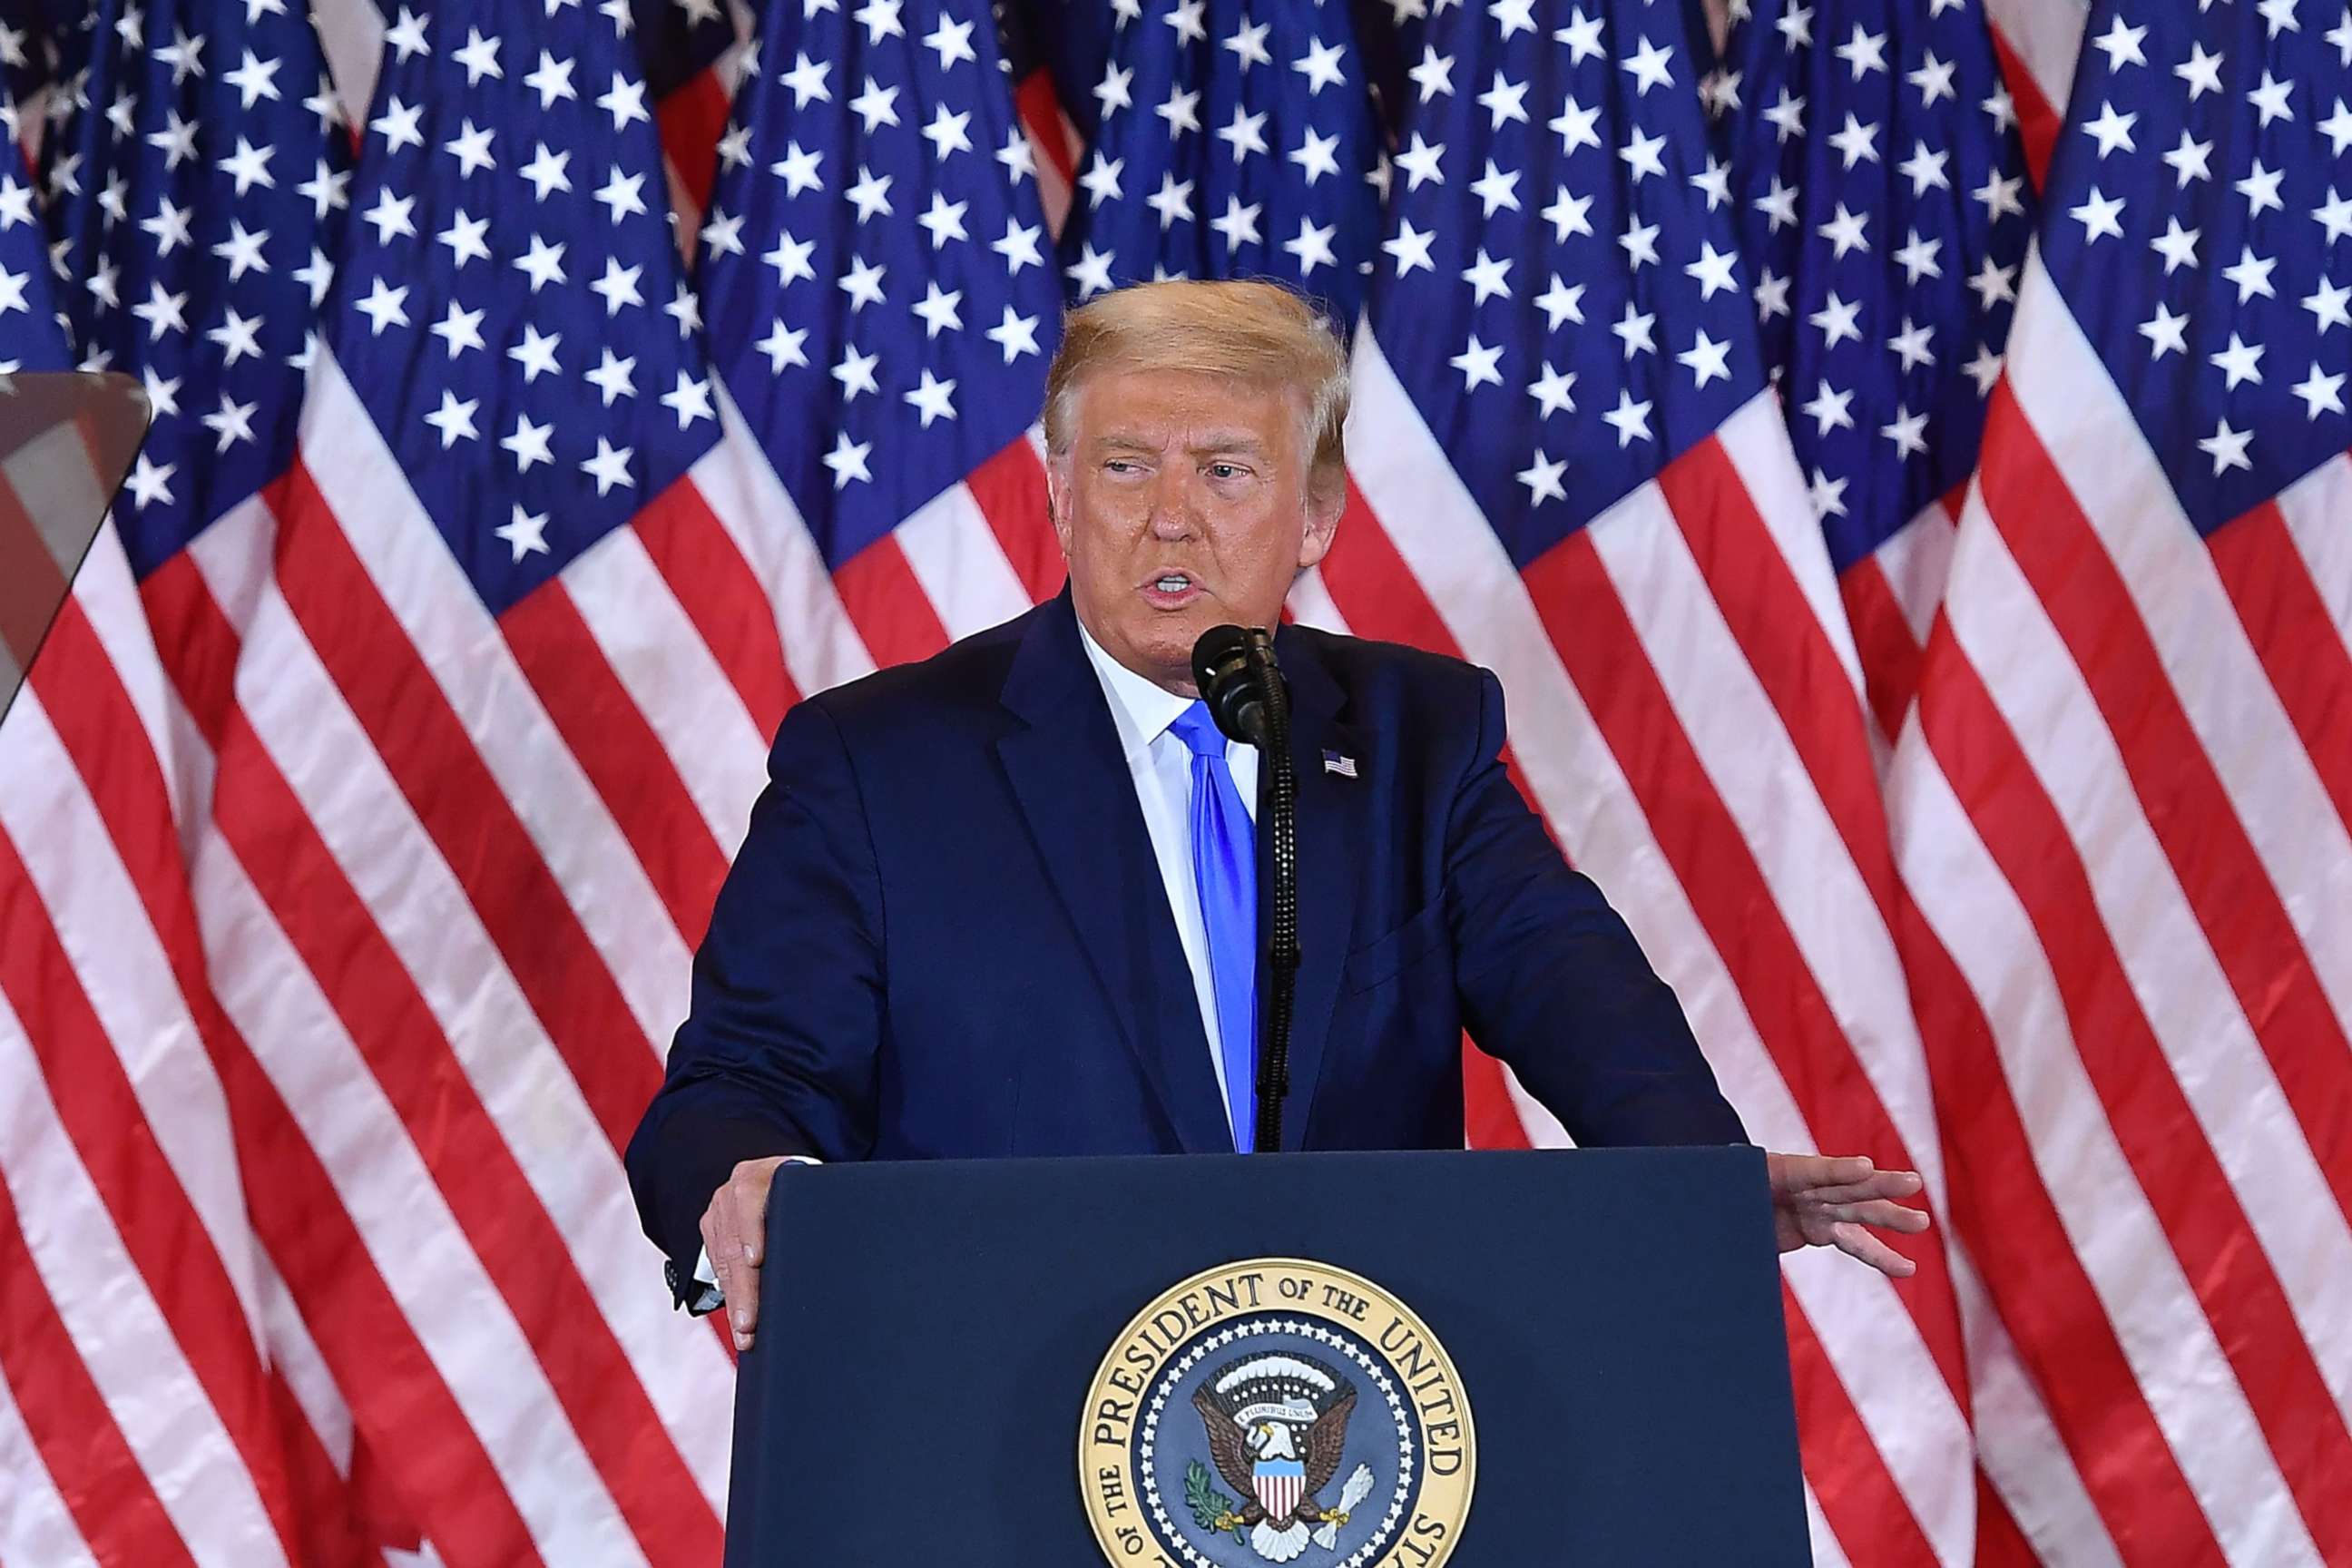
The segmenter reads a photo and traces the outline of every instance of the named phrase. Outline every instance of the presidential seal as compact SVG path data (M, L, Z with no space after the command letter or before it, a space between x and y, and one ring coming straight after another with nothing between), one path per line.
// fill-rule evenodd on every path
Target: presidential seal
M1180 1283L1144 1308L1114 1342L1087 1394L1079 1443L1080 1487L1097 1542L1111 1563L1157 1568L1254 1568L1269 1562L1314 1568L1435 1568L1452 1554L1472 1497L1475 1451L1471 1413L1452 1362L1419 1317L1369 1280L1323 1263L1263 1258L1209 1270Z

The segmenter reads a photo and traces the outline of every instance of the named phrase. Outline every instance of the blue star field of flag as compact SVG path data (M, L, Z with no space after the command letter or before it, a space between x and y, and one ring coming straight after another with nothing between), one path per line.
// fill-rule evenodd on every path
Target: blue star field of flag
M0 377L20 370L35 371L69 368L63 322L59 320L52 296L49 263L33 183L22 154L15 98L0 85Z
M43 5L37 0L0 0L0 134L12 143L23 141L15 118L17 107L26 102L47 77L54 62L48 58L53 44Z
M95 7L57 98L64 112L42 149L60 305L83 365L140 376L152 405L155 422L114 512L134 571L151 573L220 514L281 474L291 454L320 300L329 288L351 174L351 149L305 6L284 0L151 0L144 5L107 2Z
M1988 395L1999 375L2036 212L2016 122L1979 0L1930 0L1924 5L1874 0L1755 0L1706 90L1730 143L1733 194L1769 369L1779 379L1791 435L1837 569L1844 571L1966 480L1977 463Z
M599 9L619 27L625 10L652 99L657 101L720 58L735 39L735 30L723 0L627 0L625 8L604 4Z
M719 425L702 355L700 311L677 256L660 150L635 50L625 37L626 6L588 12L574 0L401 5L389 28L329 336L332 353L486 605L501 612L635 514L714 444Z
M721 171L701 240L701 285L713 317L734 325L711 346L722 379L832 567L846 562L1026 431L1043 400L1045 371L1057 341L1060 302L1029 144L1015 123L989 13L978 3L903 8L899 0L865 0L847 12L835 0L774 0L720 148Z
M1076 197L1060 247L1070 292L1078 301L1118 286L1163 278L1266 278L1297 285L1342 321L1355 321L1378 232L1379 195L1365 177L1381 154L1348 13L1343 6L1213 0L1132 0L1117 9L1118 29L1100 79L1092 86L1097 137L1078 173Z
M2195 526L2207 534L2258 505L2352 442L2352 8L2338 0L2184 5L2107 0L2095 8L2074 92L2072 121L2053 162L2042 244L2050 273L2133 409Z
M1727 166L1712 153L1678 12L1636 0L1606 0L1535 14L1533 0L1499 0L1433 14L1392 169L1389 226L1370 302L1370 324L1400 381L1517 563L1524 566L1650 479L1765 387L1729 205Z

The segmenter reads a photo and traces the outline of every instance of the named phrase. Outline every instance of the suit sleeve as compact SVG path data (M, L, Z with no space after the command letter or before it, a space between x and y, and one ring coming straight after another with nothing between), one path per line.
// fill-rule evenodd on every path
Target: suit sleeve
M771 753L770 774L694 962L689 1016L674 1039L664 1082L630 1142L626 1164L645 1229L669 1258L671 1287L682 1303L694 1293L691 1272L700 1249L699 1219L712 1194L741 1160L797 1154L831 1162L863 1157L874 1142L877 1055L883 1025L882 910L872 842L850 758L833 720L817 702L803 702L785 716Z
M1742 1123L1722 1095L1670 988L1654 971L1627 926L1591 880L1570 868L1507 774L1500 755L1506 735L1503 694L1494 675L1479 669L1479 731L1446 827L1447 883L1464 1016L1475 1041L1507 1063L1581 1146L1744 1142Z

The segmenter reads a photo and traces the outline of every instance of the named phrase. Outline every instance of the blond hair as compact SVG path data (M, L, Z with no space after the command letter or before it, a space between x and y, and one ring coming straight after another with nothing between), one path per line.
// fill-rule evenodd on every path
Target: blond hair
M1060 347L1048 372L1044 422L1048 451L1066 457L1074 436L1076 394L1087 376L1102 370L1188 373L1230 378L1267 386L1294 389L1301 395L1310 482L1319 489L1339 481L1344 474L1343 430L1349 403L1347 353L1327 321L1299 295L1274 283L1238 280L1178 281L1137 284L1110 292L1066 314Z

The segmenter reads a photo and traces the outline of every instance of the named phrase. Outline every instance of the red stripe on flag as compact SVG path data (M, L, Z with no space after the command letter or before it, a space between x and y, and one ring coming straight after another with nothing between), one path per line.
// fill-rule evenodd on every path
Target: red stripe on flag
M1840 595L1857 645L1870 710L1883 735L1891 740L1899 734L1904 720L1916 696L1924 653L1876 556L1865 556L1848 568L1839 578Z
M1034 448L1025 436L1012 442L967 475L966 485L1033 604L1043 602L1059 592L1066 574L1057 536L1051 522L1045 472Z
M1034 146L1044 155L1049 166L1065 188L1075 183L1076 167L1055 89L1049 72L1038 68L1019 82L1015 95L1015 109Z
M1902 1142L1851 1050L1776 902L1753 851L1706 774L1640 643L1587 531L1580 531L1528 566L1524 574L1538 615L1627 779L1657 842L1727 968L1766 1050L1809 1127L1835 1130L1843 1146L1888 1166ZM1885 1468L1867 1433L1857 1426L1850 1432L1823 1430L1806 1447L1805 1468L1819 1490L1858 1465ZM1874 1528L1873 1538L1904 1528L1889 1520ZM1906 1504L1899 1511L1913 1531L1920 1528Z
M593 1299L562 1236L551 1220L479 1100L429 1007L239 710L219 745L215 818L289 941L314 977L390 1103L468 1244L507 1304L589 1457L654 1564L709 1561L720 1548L719 1527Z
M2347 657L2342 631L2335 625L2276 503L2267 502L2207 538L2219 576L2341 821L2352 827L2352 657Z
M1657 481L1720 615L1771 704L1884 918L1892 919L1895 879L1884 810L1861 707L1853 697L1851 678L1718 437L1701 443L1664 468ZM1955 1336L1948 1374L1958 1373L1958 1349Z
M2324 1555L2334 1559L2352 1551L2352 1515L2328 1502L2330 1478L2352 1473L2352 1443L2275 1274L2135 996L2100 915L2080 853L1980 678L1954 644L1945 658L1932 647L1920 710L1935 756L1988 849L2024 907L2055 977L2079 1058L2105 1110L2118 1145L2165 1233ZM2046 1364L2053 1395L2078 1374L2070 1355L2064 1364ZM2094 1488L2104 1457L2095 1456L2084 1477ZM1948 1150L1966 1147L1958 1131L1948 1130Z
M1804 1477L1811 1484L1825 1518L1851 1562L1873 1568L1894 1563L1937 1564L1936 1552L1885 1465L1791 1287L1782 1279L1782 1298Z
M300 1560L290 1489L267 1392L268 1377L230 1276L180 1181L158 1146L134 1090L9 835L0 829L0 987L14 1002L59 1119L139 1274L252 1481L289 1562Z
M384 1559L360 1514L353 1489L339 1472L283 1373L272 1370L268 1392L280 1432L285 1435L287 1462L297 1507L298 1549L290 1560L304 1568L384 1568Z
M772 738L784 713L799 698L785 664L773 609L751 566L689 478L682 476L640 511L632 524L652 561L741 700L759 734Z
M948 646L949 637L895 537L885 534L844 564L834 574L836 589L845 610L877 667L882 668L927 658Z
M194 1562L84 1364L34 1264L8 1185L0 1182L0 1368L57 1491L101 1563L136 1564L142 1568Z
M163 826L165 856L131 858L133 876L229 1103L247 1202L256 1226L352 1410L364 1444L384 1458L409 1509L450 1568L497 1568L541 1561L504 1483L383 1278L299 1123L217 1002L208 984L194 908L169 825L167 799L152 752L141 747L104 775L100 808L119 845ZM151 626L182 701L215 752L260 750L236 707L233 684L237 639L185 553L173 557L140 586Z
M2112 733L2144 813L2267 1058L2340 1207L2352 1218L2352 1137L2346 1136L2352 1100L2352 1043L2325 994L2286 910L2171 684L2158 649L2113 560L2004 382L1991 398L1980 483L1985 508L2071 654Z
M431 1007L309 817L301 802L236 708L217 737L214 817L296 953L315 979L392 1107L472 1249L505 1300L593 1464L654 1563L691 1561L719 1551L719 1526L593 1298L562 1233L551 1219L482 1103ZM225 620L215 620L205 635L235 643L236 634Z
M2131 1542L2163 1543L2153 1554L2188 1563L2219 1563L2222 1553L2158 1424L2039 1171L2030 1139L2008 1085L1983 1010L1945 946L1927 925L1906 888L1900 890L1897 930L1925 1045L1945 1154L1949 1223L1969 1251L2102 1519L2128 1562ZM1949 699L1942 696L1921 710L1931 743L1958 744ZM1941 632L1931 662L1958 657L1947 632Z
M1402 643L1460 658L1461 648L1351 478L1345 509L1330 549L1319 567L1327 589L1355 635Z
M623 1149L659 1079L658 1062L608 968L438 686L348 542L305 466L299 461L267 496L279 520L276 551L277 581L288 605L421 823L463 887L501 956L562 1055L615 1151Z
M1532 1146L1498 1061L1481 1051L1465 1037L1463 1048L1463 1079L1465 1094L1465 1143L1472 1149L1525 1149Z
M1702 442L1665 468L1659 487L1727 628L1776 712L1888 930L1891 948L1898 897L1888 829L1862 709L1853 694L1850 676L1719 437ZM1969 1410L1969 1391L1957 1303L1941 1248L1915 1248L1917 1273L1898 1287L1963 1415ZM1884 1121L1885 1153L1904 1170L1916 1163L1864 1077L1865 1093ZM1844 1139L1864 1129L1843 1121L1814 1121L1817 1136ZM1855 1059L1843 1031L1824 1047L1843 1061Z
M548 580L498 618L519 666L628 842L688 947L698 943L727 868L727 857L709 829L658 735L619 679L559 576Z
M1999 27L1991 29L1992 40L2005 82L2011 92L2019 122L2022 150L2035 190L2046 189L2050 166L2063 125L2062 117L2042 91L2032 71Z
M1623 772L1659 846L1721 957L1768 1051L1808 1127L1834 1131L1846 1146L1887 1164L1903 1145L1803 957L1748 844L1696 753L1587 533L1580 531L1529 565L1524 573L1538 616Z
M1977 1531L1975 1568L2039 1568L2041 1558L2024 1534L1981 1466L1977 1472Z
M654 116L666 159L698 214L708 208L717 175L717 142L725 130L730 109L730 97L716 66L706 68L658 100Z

